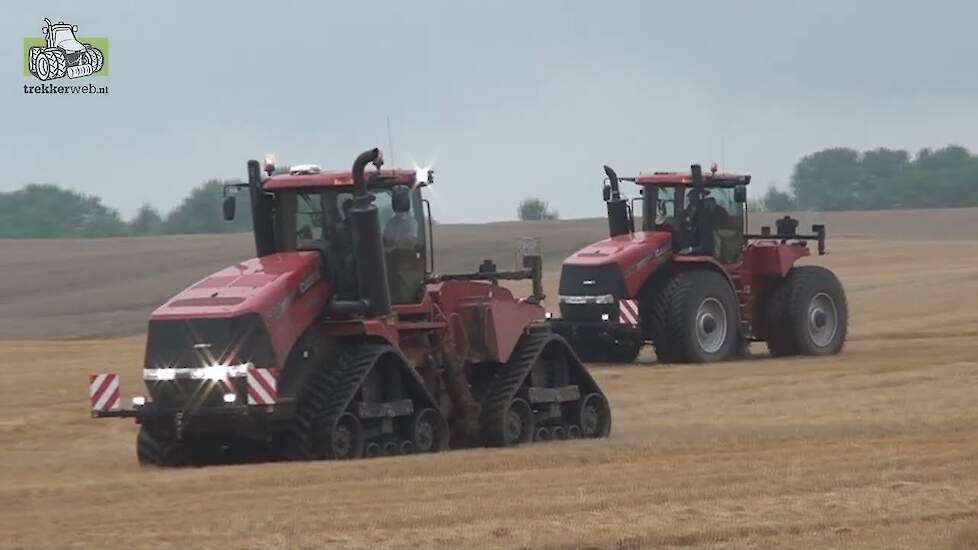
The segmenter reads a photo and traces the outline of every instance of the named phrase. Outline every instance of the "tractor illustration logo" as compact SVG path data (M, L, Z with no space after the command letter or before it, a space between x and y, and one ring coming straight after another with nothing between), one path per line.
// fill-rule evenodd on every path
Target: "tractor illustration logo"
M46 18L45 25L42 29L46 46L33 46L28 48L28 61L30 74L42 81L47 81L61 78L65 76L72 79L91 75L100 71L105 61L105 53L91 44L82 43L76 37L78 26L61 21L55 24Z

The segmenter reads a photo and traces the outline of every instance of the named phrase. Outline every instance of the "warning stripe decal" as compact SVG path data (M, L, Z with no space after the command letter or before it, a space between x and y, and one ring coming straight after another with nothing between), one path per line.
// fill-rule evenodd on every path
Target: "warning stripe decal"
M119 377L114 373L101 373L99 374L93 374L89 376L90 383L89 388L91 406L92 410L104 411L117 410L120 408L120 396Z
M635 325L639 325L639 314L636 300L623 299L619 301L619 321L624 324Z
M277 369L252 368L248 370L247 376L248 396L248 405L271 405L277 403Z

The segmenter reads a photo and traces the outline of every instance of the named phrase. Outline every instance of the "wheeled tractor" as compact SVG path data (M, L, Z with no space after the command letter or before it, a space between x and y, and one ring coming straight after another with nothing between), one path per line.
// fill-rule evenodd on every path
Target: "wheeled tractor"
M846 339L848 315L846 296L838 278L825 267L795 264L800 259L810 255L809 242L815 242L818 254L825 254L826 226L816 223L808 234L798 233L798 221L788 216L778 220L774 231L764 226L758 235L747 232L746 190L751 176L717 173L715 164L707 175L695 164L689 173L658 173L621 178L607 165L605 191L610 237L585 247L564 261L559 286L560 317L550 321L555 332L564 336L586 362L632 362L645 344L652 343L658 360L668 363L705 363L744 355L750 342L764 341L772 355L829 355L839 353ZM642 195L630 202L621 194L620 181L637 183ZM641 228L636 228L635 203L641 202Z

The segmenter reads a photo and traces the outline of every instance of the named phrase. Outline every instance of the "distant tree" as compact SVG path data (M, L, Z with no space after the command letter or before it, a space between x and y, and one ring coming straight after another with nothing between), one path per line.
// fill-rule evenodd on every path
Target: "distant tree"
M559 219L559 212L549 209L549 203L539 198L531 197L527 197L518 205L518 215L519 219L524 221L539 220L554 220Z
M236 183L236 181L227 181L212 179L193 189L188 197L175 209L169 213L164 224L164 232L170 234L228 233L249 231L251 227L249 199L246 193L237 193L237 215L234 221L228 222L223 219L222 214L223 187L227 183Z
M756 198L748 199L746 206L749 213L757 213L766 211L764 200Z
M778 189L772 186L768 190L762 199L764 211L771 212L785 212L798 210L798 203L794 196L787 192Z
M856 150L845 148L834 148L821 151L804 157L796 164L791 181L791 187L801 209L828 210L843 210L860 208L863 204L857 184L861 176L860 155Z
M128 229L117 211L102 204L101 199L86 195L51 184L28 184L18 190L0 194L0 237L9 238L40 237L111 237L125 235Z
M803 158L797 163L792 177L791 186L801 209L829 210L909 208L934 208L968 206L978 206L978 158L961 146L951 145L937 150L922 148L912 160L908 151L880 148L860 153L851 149L836 148L823 150Z
M135 217L129 224L129 233L135 236L144 236L157 235L162 233L164 223L162 217L158 211L147 203L140 207Z

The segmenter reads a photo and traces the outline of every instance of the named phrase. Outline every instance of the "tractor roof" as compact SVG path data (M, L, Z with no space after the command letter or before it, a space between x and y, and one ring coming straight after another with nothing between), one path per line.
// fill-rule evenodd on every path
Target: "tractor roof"
M322 171L315 173L291 174L275 174L269 177L264 181L263 188L270 191L286 189L312 189L353 187L352 171L346 170L344 171ZM366 172L368 186L379 187L389 187L399 184L414 186L417 181L417 173L412 170L395 169Z
M620 178L626 181L631 181L638 185L649 186L692 186L692 178L691 173L663 172L658 172L651 174L642 174L633 178ZM725 173L717 173L705 172L703 176L704 187L731 187L750 184L751 176Z

